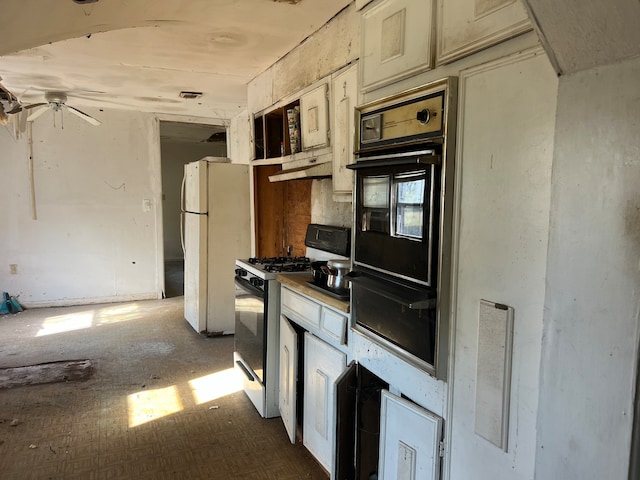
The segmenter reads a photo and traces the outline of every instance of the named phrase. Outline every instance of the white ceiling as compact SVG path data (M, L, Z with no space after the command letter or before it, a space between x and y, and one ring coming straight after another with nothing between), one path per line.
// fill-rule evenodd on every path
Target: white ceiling
M100 0L96 3L78 4L71 0L2 0L0 20L0 74L2 84L26 104L42 102L46 91L62 91L68 94L68 105L82 107L122 108L167 114L184 115L226 120L232 117L246 105L248 82L317 30L348 4L349 0ZM199 99L181 99L178 93L183 90L204 92Z
M0 81L26 104L42 102L46 91L62 91L68 94L68 105L80 107L120 108L196 117L226 121L246 105L247 83L317 30L351 2L347 0L99 0L95 3L79 4L72 0L0 0ZM640 3L636 0L523 0L551 59L562 75L640 55ZM181 90L204 92L201 98L189 100L178 97Z

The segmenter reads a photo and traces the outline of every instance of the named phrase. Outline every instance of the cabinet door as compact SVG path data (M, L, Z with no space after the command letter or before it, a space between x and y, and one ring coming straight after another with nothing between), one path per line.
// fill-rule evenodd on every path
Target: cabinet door
M439 477L440 467L440 443L442 427L442 419L434 414L405 399L395 396L384 389L382 396L380 427L380 441L379 476L380 480L434 480Z
M433 65L433 0L385 0L364 11L361 24L361 50L360 55L361 87L362 91L368 91L430 69Z
M333 78L332 83L333 100L332 109L334 122L333 147L333 189L334 201L351 201L351 197L353 182L353 172L345 167L354 161L355 116L354 109L358 102L358 83L357 63Z
M303 422L303 432L304 444L322 466L329 472L334 472L336 424L335 385L337 379L346 367L346 355L308 332L305 335L304 417Z
M291 443L295 443L296 427L297 420L296 401L297 357L298 357L297 346L297 334L285 316L281 314L280 319L280 355L279 392L279 406L280 414Z
M439 0L439 26L437 64L445 64L532 29L526 12L520 1L514 0Z
M302 146L303 150L320 147L328 146L329 142L328 104L327 93L327 83L316 88L301 96L300 101L301 115L300 120L302 131Z

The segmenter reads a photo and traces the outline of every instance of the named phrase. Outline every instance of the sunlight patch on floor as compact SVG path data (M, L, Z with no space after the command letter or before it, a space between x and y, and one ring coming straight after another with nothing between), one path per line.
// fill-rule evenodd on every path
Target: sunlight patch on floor
M184 409L178 391L177 387L174 385L169 387L157 389L148 390L137 392L128 396L129 427L135 427L154 420L176 413Z
M140 307L136 302L127 304L60 315L47 317L43 322L40 330L36 333L36 337L62 333L104 325L113 324L133 320L140 317Z
M95 322L96 325L101 325L118 323L135 319L140 317L140 308L137 303L129 303L131 304L120 305L112 307L102 308L96 313Z
M242 380L239 374L233 367L232 368L194 379L189 382L194 399L198 405L211 401L242 390Z
M63 315L48 317L44 320L40 329L36 334L37 337L83 329L92 327L95 311L91 309L90 311L86 311Z

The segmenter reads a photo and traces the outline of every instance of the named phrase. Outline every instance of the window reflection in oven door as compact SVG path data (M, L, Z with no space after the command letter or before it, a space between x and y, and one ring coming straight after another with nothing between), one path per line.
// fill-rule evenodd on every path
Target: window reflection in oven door
M246 365L252 370L262 383L264 383L265 343L265 292L255 287L242 278L236 277L235 282L236 293L235 300L235 351L240 354Z

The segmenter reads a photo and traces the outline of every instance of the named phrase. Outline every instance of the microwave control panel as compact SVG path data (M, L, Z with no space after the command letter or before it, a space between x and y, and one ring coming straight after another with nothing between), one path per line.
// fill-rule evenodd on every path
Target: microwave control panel
M407 137L422 136L429 134L442 135L443 123L443 108L444 96L442 92L436 96L426 98L407 104L398 106L379 112L366 115L361 118L361 143L365 144L375 142L400 140Z
M425 141L436 142L442 141L445 135L449 97L449 84L451 79L430 86L414 89L407 92L357 107L358 120L358 142L359 152L379 150L400 145L420 143Z

